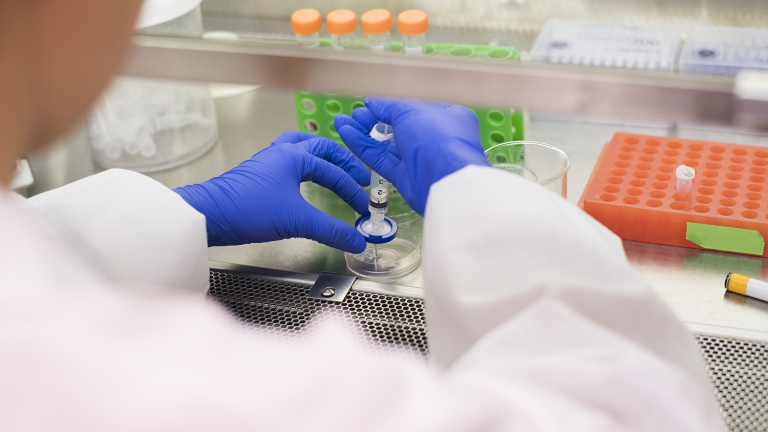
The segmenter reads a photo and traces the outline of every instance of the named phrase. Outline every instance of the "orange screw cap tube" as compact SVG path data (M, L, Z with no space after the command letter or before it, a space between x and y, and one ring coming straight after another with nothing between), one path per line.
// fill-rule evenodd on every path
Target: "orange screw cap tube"
M379 52L387 51L391 49L390 40L390 31L392 27L392 19L391 15L387 10L381 9L374 9L364 13L361 17L361 26L363 31L368 37L368 43L371 50Z
M420 55L424 53L425 35L428 29L428 20L427 15L424 11L418 10L407 10L398 14L398 30L403 36L405 55Z
M353 11L345 9L340 9L330 12L326 17L326 26L328 31L332 36L332 44L334 49L341 50L351 47L353 42L352 35L355 31L357 27L356 15Z
M304 8L294 12L291 17L291 21L292 31L297 35L297 39L300 45L304 47L313 48L319 46L319 32L322 26L322 20L320 12L315 9L309 8Z

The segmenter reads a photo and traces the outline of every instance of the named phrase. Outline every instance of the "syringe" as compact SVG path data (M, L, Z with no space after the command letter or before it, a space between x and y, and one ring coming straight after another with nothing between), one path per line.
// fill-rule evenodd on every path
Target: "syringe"
M374 171L371 171L371 180L369 204L369 210L371 214L370 219L364 222L362 226L363 230L372 235L379 236L384 235L391 231L392 227L384 221L384 216L388 210L390 186L390 182L385 179ZM391 126L379 121L370 132L370 136L375 140L381 142L386 142L392 139L393 135L393 131Z
M371 213L371 220L374 226L381 224L388 209L390 183L382 177L377 172L371 172L371 186L369 204L369 210Z

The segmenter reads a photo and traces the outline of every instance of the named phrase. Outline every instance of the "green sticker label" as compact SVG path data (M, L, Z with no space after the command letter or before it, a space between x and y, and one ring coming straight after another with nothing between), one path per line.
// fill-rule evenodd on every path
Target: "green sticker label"
M761 233L755 230L744 229L695 223L687 223L686 239L706 249L740 253L755 255L763 255L765 247L765 241Z

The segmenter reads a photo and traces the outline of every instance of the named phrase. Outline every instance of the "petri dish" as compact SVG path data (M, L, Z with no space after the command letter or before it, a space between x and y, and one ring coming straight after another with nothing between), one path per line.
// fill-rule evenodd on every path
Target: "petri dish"
M393 278L403 276L415 270L421 262L421 251L419 239L414 233L400 231L397 237L385 244L368 244L365 251L357 254L345 253L345 258L348 269L359 276L370 278Z

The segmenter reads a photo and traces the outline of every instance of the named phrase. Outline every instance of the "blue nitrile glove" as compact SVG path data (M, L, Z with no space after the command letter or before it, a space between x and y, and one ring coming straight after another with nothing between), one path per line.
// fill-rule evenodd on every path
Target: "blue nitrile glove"
M362 252L366 246L364 238L351 226L328 215L309 204L300 194L300 182L312 181L333 191L360 214L367 214L368 195L360 185L368 185L371 173L355 156L343 147L331 140L300 132L287 132L279 137L273 144L224 174L202 183L182 187L174 190L188 203L205 216L209 246L236 245L299 237L311 239L338 249L355 253Z
M357 108L351 118L344 115L337 116L334 122L335 127L345 144L372 169L394 184L412 209L423 215L431 185L446 176L468 165L489 166L481 144L478 119L472 111L462 106L436 102L403 100L368 97L365 101L366 108ZM394 135L394 144L375 141L369 136L369 132L378 121L392 125Z

